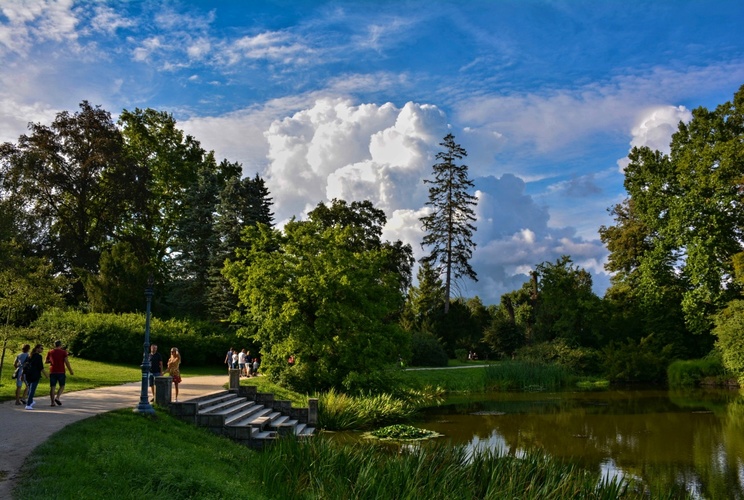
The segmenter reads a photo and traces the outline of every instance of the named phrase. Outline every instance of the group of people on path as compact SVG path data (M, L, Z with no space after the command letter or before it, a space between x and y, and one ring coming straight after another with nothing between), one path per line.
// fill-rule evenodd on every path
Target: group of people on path
M161 376L167 373L172 377L172 381L175 389L175 401L178 402L179 386L182 380L180 374L180 365L182 361L180 353L177 347L172 347L170 353L170 357L167 362L165 372L163 369L163 357L158 351L158 346L151 343L150 348L149 361L150 365L149 384L152 394L152 398L150 402L154 402L155 394L155 377Z
M14 359L14 366L15 370L13 376L16 380L16 405L25 405L25 410L33 410L36 403L35 396L41 377L49 379L50 385L50 407L62 406L61 398L66 384L66 370L69 370L70 375L74 375L68 357L68 351L62 346L62 342L57 340L53 349L48 352L46 360L42 362L42 355L44 348L42 344L36 344L32 350L29 344L24 345L21 353ZM48 376L44 368L45 363L50 365Z
M226 355L224 363L227 365L228 373L230 369L238 369L240 372L240 377L247 377L258 376L258 369L260 365L259 355L251 356L250 352L245 349L237 350L232 347L231 346Z

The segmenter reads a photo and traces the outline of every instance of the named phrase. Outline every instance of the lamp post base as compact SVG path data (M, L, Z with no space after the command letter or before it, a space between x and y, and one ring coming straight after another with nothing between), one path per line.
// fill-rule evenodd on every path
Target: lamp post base
M137 405L137 407L132 411L135 413L153 415L155 414L155 409L148 403L141 403Z

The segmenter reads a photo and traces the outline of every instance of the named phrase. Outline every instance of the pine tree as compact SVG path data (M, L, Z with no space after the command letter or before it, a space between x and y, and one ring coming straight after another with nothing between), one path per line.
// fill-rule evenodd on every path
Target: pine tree
M476 245L472 240L473 233L476 229L472 223L475 219L474 207L477 202L475 197L467 191L475 186L468 176L468 166L455 164L467 155L467 151L454 141L454 137L450 132L440 144L446 149L436 154L436 159L440 161L433 165L434 180L423 180L432 185L429 189L429 200L426 204L434 209L430 214L420 219L426 232L421 245L431 247L431 253L420 260L437 268L444 277L445 300L444 312L448 314L453 281L465 276L477 282L477 276L469 263Z

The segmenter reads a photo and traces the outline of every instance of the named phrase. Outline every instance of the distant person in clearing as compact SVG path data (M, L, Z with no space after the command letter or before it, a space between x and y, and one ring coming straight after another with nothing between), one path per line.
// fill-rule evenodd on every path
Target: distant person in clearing
M62 346L62 342L58 339L55 343L55 348L50 351L47 356L47 362L51 364L49 372L51 406L62 405L60 400L66 384L66 377L65 366L71 375L75 375L70 365L68 357L68 353ZM59 383L59 389L55 392L57 383Z
M167 363L167 368L165 372L170 374L175 388L175 401L178 402L179 389L179 385L181 381L180 371L181 357L179 352L177 348L173 347L171 350L171 354L169 359Z

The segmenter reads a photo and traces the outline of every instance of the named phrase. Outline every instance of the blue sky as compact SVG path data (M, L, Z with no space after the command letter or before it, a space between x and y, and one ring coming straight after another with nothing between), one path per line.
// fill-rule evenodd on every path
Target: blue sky
M725 103L744 82L743 1L538 1L264 1L102 2L0 0L0 141L17 141L29 122L49 123L60 110L76 111L82 99L103 107L116 117L122 109L153 108L171 112L184 129L220 158L242 162L245 174L264 176L274 199L279 224L331 198L369 199L389 216L384 237L411 242L418 258L422 255L420 217L425 214L426 186L439 142L450 131L469 154L466 158L479 200L474 265L480 281L461 283L460 293L497 304L501 294L519 287L534 266L566 254L594 275L595 290L602 296L610 280L603 268L607 255L596 229L612 222L606 210L624 198L622 163L633 144L666 150L678 122L690 119L692 109Z

